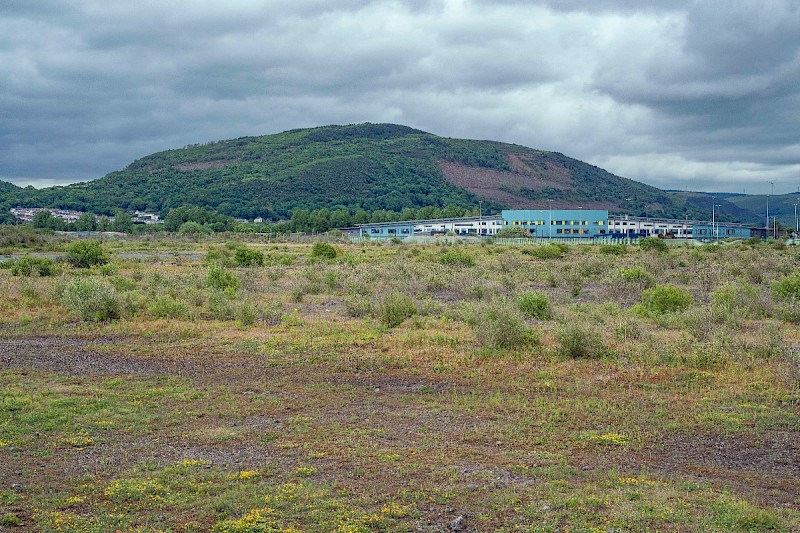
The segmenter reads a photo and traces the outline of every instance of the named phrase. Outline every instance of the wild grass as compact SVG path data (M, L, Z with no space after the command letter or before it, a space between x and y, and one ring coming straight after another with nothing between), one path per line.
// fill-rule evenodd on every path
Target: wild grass
M0 487L1 527L63 531L94 530L250 531L292 528L307 531L371 531L445 530L461 514L473 530L566 530L791 531L800 529L795 462L800 432L800 357L800 307L790 288L800 261L795 250L756 245L658 251L639 248L546 247L337 244L334 257L315 257L311 244L219 242L205 239L103 243L109 262L87 269L56 261L53 276L23 276L0 268L0 350L0 414L0 476L24 488Z

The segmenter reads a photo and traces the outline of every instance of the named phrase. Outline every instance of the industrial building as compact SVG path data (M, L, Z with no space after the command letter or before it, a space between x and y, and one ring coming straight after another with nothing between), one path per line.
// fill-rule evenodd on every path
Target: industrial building
M736 238L748 238L759 235L754 229L742 224L659 218L624 216L610 216L606 210L573 209L548 209L544 210L503 210L500 215L443 219L401 221L364 224L358 226L357 233L359 237L378 239L436 235L477 236L492 237L504 228L514 227L521 228L530 237L550 239L568 238L632 239L654 236L666 238L709 240Z

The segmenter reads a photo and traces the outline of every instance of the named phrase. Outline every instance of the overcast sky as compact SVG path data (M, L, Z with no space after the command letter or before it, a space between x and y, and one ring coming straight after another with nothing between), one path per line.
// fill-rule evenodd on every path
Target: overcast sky
M773 180L776 194L800 188L800 6L799 1L564 0L560 1L484 0L328 1L182 0L1 0L0 17L0 180L39 186L95 179L152 152L215 140L273 133L300 127L363 122L396 122L444 136L498 140L565 153L624 176L665 188L767 193Z

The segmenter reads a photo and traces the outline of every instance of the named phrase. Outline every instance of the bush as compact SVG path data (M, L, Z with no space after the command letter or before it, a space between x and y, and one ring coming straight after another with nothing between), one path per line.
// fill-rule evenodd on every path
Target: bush
M378 317L382 323L388 327L395 327L401 324L405 319L409 318L417 313L416 307L410 297L398 292L387 295L380 303L377 309Z
M336 249L331 245L327 243L318 242L313 245L310 256L312 259L325 260L333 260L337 257L338 253Z
M120 307L115 290L110 284L92 279L77 279L65 287L62 296L62 301L68 309L79 316L82 321L106 321L120 317Z
M188 315L188 310L185 304L169 296L161 295L153 299L147 308L148 314L155 318L182 318Z
M660 253L668 252L668 246L664 240L656 237L647 237L645 238L639 239L638 243L641 249L647 251L652 251Z
M626 255L628 252L627 246L623 244L601 244L599 251L600 253L606 255L613 255L617 256Z
M646 315L651 317L684 310L693 304L694 300L690 292L670 284L668 285L660 285L644 291L639 306L642 312Z
M517 306L524 316L528 318L534 318L544 320L551 318L552 314L549 300L547 294L536 291L520 294L517 299Z
M538 340L536 333L527 325L521 315L513 307L499 306L492 306L480 311L478 316L473 317L473 326L477 338L483 347L494 349L510 349L537 344Z
M458 251L447 251L436 260L441 264L449 266L474 266L475 262L472 256L464 252Z
M723 285L711 294L712 309L715 315L724 317L734 315L744 318L758 318L767 314L767 309L760 297L759 291L752 285L745 283Z
M631 267L629 268L624 268L617 271L614 276L617 279L626 283L635 284L643 288L651 288L655 283L655 278L648 272L638 267Z
M528 255L532 255L539 259L558 259L568 252L569 248L567 245L554 243L550 244L536 246L523 250L522 253Z
M208 270L206 281L207 286L210 288L233 293L240 287L240 279L233 273L227 270L223 267L219 265L211 265Z
M71 244L67 247L66 260L72 266L78 268L89 268L96 265L102 265L108 263L110 254L106 251L101 242L94 240L80 241Z
M569 324L561 329L557 334L557 339L559 343L560 347L559 353L564 356L572 358L589 358L591 359L603 357L607 351L601 336L595 331L573 324Z
M263 266L265 261L265 257L262 251L241 247L236 250L234 257L236 264L243 267L256 266Z
M796 272L793 274L783 278L772 284L772 292L777 297L784 300L800 300L800 272Z
M50 258L44 257L33 257L27 255L12 262L11 267L11 273L15 276L23 276L27 277L38 276L43 277L55 275L57 269L55 264Z
M178 232L183 234L192 235L208 234L211 233L211 229L204 225L194 221L187 221L180 225L178 229Z

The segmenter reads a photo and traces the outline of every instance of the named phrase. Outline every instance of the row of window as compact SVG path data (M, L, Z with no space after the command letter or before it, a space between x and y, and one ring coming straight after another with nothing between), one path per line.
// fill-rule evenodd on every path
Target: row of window
M574 226L587 226L591 225L604 226L606 222L601 220L592 222L585 220L552 220L549 225ZM543 220L530 220L526 221L520 220L514 220L511 225L520 226L536 226L547 225L547 222ZM505 219L504 224L509 226L509 221Z

